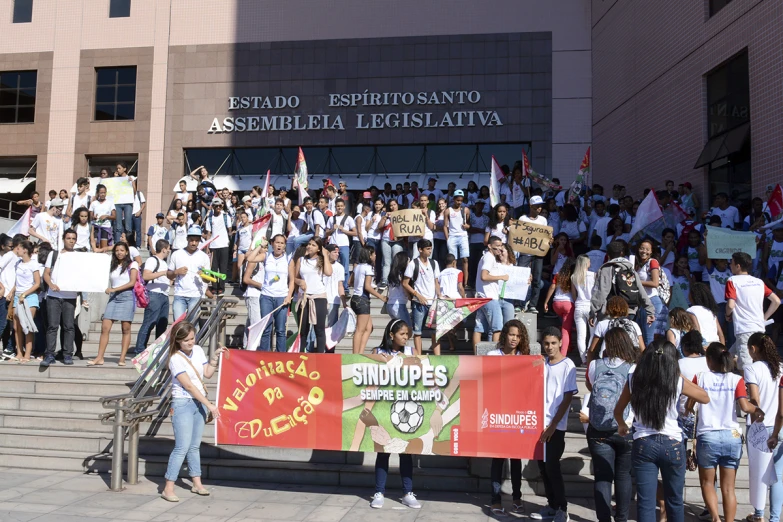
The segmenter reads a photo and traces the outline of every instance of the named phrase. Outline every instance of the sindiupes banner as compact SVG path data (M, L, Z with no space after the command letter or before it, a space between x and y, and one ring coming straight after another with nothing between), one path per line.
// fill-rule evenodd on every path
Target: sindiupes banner
M543 459L543 445L538 442L543 428L544 389L543 362L539 356L424 356L418 357L257 352L230 350L223 355L218 382L218 402L220 413L216 427L216 444L355 451L533 459Z

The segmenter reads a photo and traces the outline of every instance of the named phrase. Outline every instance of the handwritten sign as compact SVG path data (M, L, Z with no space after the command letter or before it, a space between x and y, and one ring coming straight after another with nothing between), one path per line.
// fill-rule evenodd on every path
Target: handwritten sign
M509 230L508 239L513 250L520 253L542 257L549 253L550 245L553 235L553 229L547 226L520 220L509 223Z
M408 209L389 213L392 224L393 232L395 237L423 236L426 226L426 220L425 216L420 209Z
M505 274L509 275L509 281L502 281L500 296L505 299L513 299L522 301L526 300L529 288L529 283L531 271L529 267L521 267L510 265L496 265L495 271L499 274Z
M733 253L742 252L749 254L752 259L755 259L757 249L756 238L756 234L752 232L734 231L729 229L711 226L707 226L706 248L708 258L713 259L730 259Z
M748 443L750 446L761 452L767 453L771 453L767 443L769 436L766 426L761 422L755 422L748 428L746 435Z
M90 187L87 192L93 199L95 196L97 185L101 184L105 186L107 191L107 198L116 204L133 204L134 198L133 180L126 176L124 177L116 177L102 178L94 177L90 178ZM75 183L70 190L71 194L77 194L77 186Z

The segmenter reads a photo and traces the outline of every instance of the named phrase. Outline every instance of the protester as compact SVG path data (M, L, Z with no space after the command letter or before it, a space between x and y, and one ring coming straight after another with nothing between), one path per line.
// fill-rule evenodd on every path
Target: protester
M405 250L404 241L394 236L391 217L390 218L389 213L398 211L398 204L396 199L391 199L386 204L386 211L382 215L378 224L378 228L382 231L380 241L382 260L382 271L378 287L380 291L385 291L388 286L388 276L391 268L392 260L396 254Z
M149 295L149 302L145 310L141 326L138 333L134 353L139 355L146 348L152 328L155 327L155 338L161 336L166 330L168 326L169 310L169 289L172 281L168 278L168 269L167 260L170 250L169 243L164 239L158 239L154 247L154 255L146 260L142 268L142 277Z
M351 308L356 315L356 328L353 338L353 354L363 354L373 328L371 316L370 296L374 296L384 302L391 299L393 290L389 290L389 298L384 296L372 286L376 253L373 249L367 246L362 246L359 251L357 263L351 276L353 280L353 290L350 302ZM395 273L395 277L399 277L400 273ZM404 255L401 251L397 256ZM403 303L402 308L407 312ZM397 262L395 257L395 267Z
M353 218L348 215L346 211L346 202L342 199L338 199L335 203L335 215L328 220L327 225L327 230L330 244L337 246L339 263L346 277L350 270L350 246L351 238L356 235L356 224ZM344 277L340 281L346 293L348 289L348 278ZM384 263L384 271L386 274L384 281L388 279L388 272Z
M46 296L47 317L46 326L46 353L40 367L47 367L54 363L56 350L58 329L62 326L63 334L63 340L61 348L63 352L63 364L72 366L73 360L75 333L75 319L77 292L67 291L61 291L56 280L51 277L59 255L68 252L74 252L77 237L77 233L72 229L67 229L63 234L63 249L59 252L54 250L46 258L43 279L48 288Z
M548 312L549 308L548 303L550 299L553 299L552 309L562 321L561 326L561 332L563 356L566 356L570 346L570 333L574 326L574 298L572 294L572 278L575 264L572 258L567 258L554 278L548 290L544 303L544 311Z
M655 247L651 240L642 240L638 245L636 255L634 261L634 268L637 276L654 309L656 318L660 315L664 306L658 292L658 288L660 284L661 272L658 261L653 256L653 251ZM641 329L645 344L648 345L652 343L655 331L652 324L648 323L645 308L640 308L635 320Z
M421 338L424 326L431 306L436 298L442 298L438 281L440 274L439 263L434 259L430 259L432 252L432 244L429 240L423 239L418 242L419 257L409 262L403 277L403 287L411 297L411 311L415 353L420 356L422 352L422 343ZM432 337L432 350L434 355L440 355L440 347L433 332Z
M694 322L695 316L688 313L684 308L676 307L670 311L668 316L670 328L666 331L666 340L674 345L680 356L682 356L682 352L680 347L681 337L695 328Z
M34 248L32 243L28 241L21 241L14 248L17 259L13 269L16 275L12 290L14 294L13 303L14 311L14 328L16 335L16 347L17 353L16 358L19 363L26 363L30 361L32 355L34 336L33 332L26 333L21 322L25 321L29 326L34 319L39 307L39 300L37 292L41 284L38 261L33 258ZM21 303L25 304L30 314L26 318L22 317L23 312L20 308Z
M724 335L718 317L718 307L708 287L705 283L694 283L690 289L689 300L692 305L686 311L694 316L692 320L696 330L700 332L703 339L703 344L706 346L714 342L718 342L725 345Z
M273 313L270 323L265 327L262 335L259 349L263 351L272 351L272 331L274 327L275 337L275 349L279 352L286 351L286 328L287 312L286 307L291 301L294 294L295 282L289 273L289 264L292 260L285 254L286 242L284 236L278 235L272 238L272 248L271 256L267 251L266 246L262 244L247 254L247 263L262 263L263 280L260 293L260 319Z
M644 308L647 314L646 323L651 326L655 318L655 309L642 285L640 280L634 269L633 264L623 257L624 245L618 241L612 241L607 248L607 256L609 260L600 269L596 278L596 284L591 299L591 308L590 312L591 320L595 320L599 315L604 313L604 308L609 295L620 296L626 302L630 315L634 316L640 306Z
M90 205L89 209L95 235L95 240L96 244L102 251L115 243L112 230L113 224L117 217L117 212L114 204L112 200L106 198L107 192L106 187L102 184L96 185L96 197Z
M207 215L204 221L205 225L205 229L209 234L208 236L211 240L209 247L212 257L211 266L211 270L220 274L227 275L229 263L229 240L231 233L230 217L227 212L223 212L223 202L219 199L214 199L212 203L212 210ZM225 287L224 278L218 278L213 284L214 293L217 295L223 294Z
M499 302L501 281L508 281L509 277L507 274L496 274L497 259L503 244L500 238L494 236L489 239L488 246L488 251L483 254L478 266L478 276L476 280L476 297L492 299L478 310L475 320L475 325L472 342L475 355L477 345L481 340L482 334L486 333L489 341L498 342L500 333L503 327L502 312Z
M589 270L591 262L587 255L581 255L577 258L571 279L572 296L574 300L574 318L576 339L578 351L582 364L586 364L588 343L592 338L594 329L589 320L590 304L593 288L595 284L595 274Z
M175 251L169 258L167 277L174 280L174 298L172 304L172 308L175 320L183 314L192 311L199 303L206 291L206 284L201 277L201 270L210 268L209 256L198 248L201 240L201 229L197 226L191 226L187 232L187 246L183 249Z
M455 190L453 194L452 206L444 213L444 221L443 228L449 254L453 255L457 259L463 274L463 280L467 281L469 278L468 270L469 246L468 235L467 231L470 229L471 213L467 207L463 207L464 194L462 190ZM442 261L442 266L445 266L445 256Z
M332 266L328 253L323 247L322 240L313 238L307 244L305 256L301 258L296 262L294 271L296 284L303 290L304 296L300 304L301 335L308 335L311 325L315 332L316 340L316 351L323 354L326 350L326 337L325 328L327 312L326 290L323 279L332 275ZM276 349L280 352L283 345L278 345Z
M66 202L58 197L50 201L49 209L44 212L40 212L32 221L29 228L30 236L39 240L39 241L51 244L53 248L58 250L62 248L62 237L64 229L62 218L62 212Z

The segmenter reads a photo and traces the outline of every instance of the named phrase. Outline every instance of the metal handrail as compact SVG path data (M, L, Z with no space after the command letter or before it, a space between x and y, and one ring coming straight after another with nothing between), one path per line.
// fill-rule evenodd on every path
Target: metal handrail
M111 486L112 491L122 491L122 473L123 449L126 432L128 437L127 480L130 484L138 484L138 451L140 423L147 419L165 417L165 408L170 400L172 379L167 365L170 341L167 340L127 394L104 397L100 399L102 406L113 411L98 415L103 425L113 425L112 469ZM234 307L240 300L233 297L221 297L216 300L212 299L203 299L187 316L186 320L195 324L199 316L203 314L202 305L206 305L207 309L211 313L196 332L196 343L202 343L205 339L209 341L209 357L217 348L219 338L225 327L225 318L236 316L236 312L227 310L229 306ZM158 406L151 407L156 401Z

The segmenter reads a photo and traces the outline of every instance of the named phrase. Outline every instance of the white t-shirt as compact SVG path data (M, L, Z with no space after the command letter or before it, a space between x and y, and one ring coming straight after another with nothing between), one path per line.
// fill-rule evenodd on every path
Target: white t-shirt
M730 205L724 210L722 210L718 207L713 207L710 212L710 215L721 217L721 227L734 229L736 223L740 223L740 215L738 209L735 207Z
M240 226L237 231L238 240L237 245L238 250L246 252L249 250L251 244L252 236L252 226L249 222L247 226Z
M570 291L563 291L558 283L557 278L557 274L553 278L552 284L555 288L555 294L554 292L553 302L559 302L557 301L566 302L573 302L573 297Z
M165 274L153 280L147 282L147 288L149 292L152 292L167 295L169 291L170 282L167 276ZM167 264L166 259L162 260L154 256L147 259L142 267L144 272L149 271L150 273L161 272L165 272L167 269Z
M737 421L737 400L747 396L744 378L731 372L725 373L715 373L708 371L698 376L693 378L693 382L705 390L710 398L709 404L700 404L697 422L697 436L709 431L726 430L739 430L739 425Z
M603 319L596 324L594 332L594 337L597 337L601 339L601 344L599 353L599 357L603 357L604 349L604 344L603 339L610 328L609 324L614 319ZM630 323L635 331L636 331L637 339L631 339L635 346L638 344L638 339L642 334L641 330L638 324L634 321L629 320L629 325Z
M679 441L682 440L682 431L678 424L678 400L671 400L671 402L667 411L663 428L660 430L656 430L643 424L639 416L635 416L633 425L635 430L632 436L634 440L653 435L663 435ZM682 394L683 382L683 378L677 377L677 394L678 398ZM633 394L632 384L633 373L629 373L628 380L629 388ZM645 393L645 390L640 390L640 393Z
M251 279L255 282L263 284L265 274L264 263L256 263L252 270L251 274ZM261 289L255 286L247 285L244 295L244 297L249 298L258 298L261 294ZM249 268L249 264L246 266Z
M349 236L336 228L337 225L341 226L350 231L355 229L356 225L354 219L349 216L344 215L342 216L336 216L330 217L327 227L334 230L330 237L330 243L342 247L346 247L350 246ZM343 224L344 217L345 219Z
M732 274L728 269L724 271L718 271L714 266L708 275L711 292L717 304L726 303L725 292L726 284ZM704 279L704 274L702 276Z
M191 382L202 394L206 393L202 381L204 373L204 368L209 362L202 348L198 345L194 345L192 349L190 357L180 350L170 357L169 362L169 367L172 377L172 398L181 398L192 399L192 397L182 386L177 378L177 376L183 373L187 374ZM194 368L198 373L194 373Z
M545 388L545 420L544 425L548 427L551 421L556 414L563 400L565 394L577 392L576 368L573 362L569 358L565 358L554 364L550 364L548 358L544 368ZM567 412L558 423L556 429L562 431L567 431L568 417Z
M156 223L152 225L148 228L147 235L149 237L151 237L152 248L154 249L158 241L167 237L168 233L168 229L165 227Z
M307 295L314 295L323 294L326 292L325 281L325 277L317 268L317 262L316 257L308 259L303 256L300 260L300 276L306 282L306 287L305 291Z
M462 237L467 236L467 231L461 228L465 221L465 216L468 211L465 207L461 207L455 210L452 206L447 209L449 217L449 223L448 227L449 237Z
M504 244L507 240L507 235L503 232L506 227L505 223L501 222L495 225L495 226L490 228L488 225L485 229L485 232L488 232L490 238L495 236L501 239Z
M91 202L93 198L90 195L88 190L82 197L78 193L71 195L71 213L78 209L83 207L89 210L89 206L88 202L92 203Z
M132 208L132 212L135 214L141 211L141 204L146 202L146 199L141 191L136 191Z
M500 287L498 281L486 282L482 280L482 274L483 270L487 270L490 275L498 275L492 273L497 271L497 267L499 264L494 255L489 251L484 254L479 262L477 269L476 286L476 296L495 299L499 298Z
M171 228L168 235L172 250L178 250L183 249L187 247L187 226L185 225L181 226L175 223Z
M612 219L609 215L605 215L602 217L597 218L593 225L593 231L596 235L602 239L602 247L605 243L605 241L607 234L607 227Z
M732 321L734 325L734 334L737 335L765 330L765 324L763 307L764 299L772 293L762 280L747 274L742 275L734 275L727 281L725 294L726 300L735 299L735 306L732 316Z
M783 367L778 373L778 379L773 380L768 364L763 361L757 361L743 368L744 374L744 380L747 386L753 384L758 387L759 399L758 407L765 413L764 425L768 427L774 427L775 421L775 414L772 412L778 412L779 385L781 373L783 373ZM747 416L747 425L750 426L751 422L751 417Z
M120 264L110 273L110 288L116 288L122 286L129 283L130 279L131 271L135 269L138 273L138 264L133 260L125 271Z
M272 216L268 226L272 229L271 237L281 234L285 235L286 231L284 228L285 222L287 218L283 211L280 215L275 212L270 213Z
M185 191L186 192L176 192L176 198L183 202L183 209L186 205L190 195L189 192Z
M362 263L354 267L353 278L354 276L353 289L353 295L357 296L361 295L366 297L370 296L365 289L365 284L366 276L374 276L374 269L370 264Z
M652 270L658 270L660 279L660 265L656 259L650 258L639 270L635 271L641 282L652 281ZM646 292L649 297L658 296L658 288L644 287Z
M706 359L703 355L699 357L684 357L679 359L678 363L682 376L689 381L693 381L694 377L703 372L708 372L709 370ZM685 405L687 401L687 397L681 395L678 400L678 413L682 415L685 410Z
M220 215L215 215L209 216L204 220L205 224L206 230L211 233L211 237L216 238L210 244L209 248L212 250L222 248L227 248L229 245L229 231L226 225L228 223L229 228L231 220L229 216L221 211Z
M319 237L324 238L325 226L324 214L318 209L314 208L311 213L305 213L305 219L309 227L309 232L313 233L315 237ZM320 233L316 234L316 226L320 226Z
M290 260L290 256L284 254L277 258L271 253L266 256L264 263L264 275L263 286L261 290L261 295L272 297L286 297L288 294L288 267Z
M0 257L0 281L5 289L5 293L4 297L8 296L15 284L16 277L15 268L16 263L19 259L12 250Z
M471 214L471 227L484 231L487 227L490 218L486 215L481 215ZM483 244L484 238L484 232L479 233L475 233L471 232L469 235L469 244Z
M63 299L76 299L77 296L77 292L64 291L56 292L49 288L46 296ZM51 280L53 284L57 285L59 278L54 276L54 272L52 262L54 252L50 252L45 263L45 268L49 268L51 271ZM61 251L58 255L58 260L62 254L64 254ZM42 283L43 281L43 275L42 277Z
M30 225L40 235L46 238L51 245L53 249L58 250L62 248L63 223L61 219L56 218L52 216L47 212L39 212Z
M461 297L458 290L458 283L462 282L463 276L463 272L455 268L445 268L440 274L439 279L439 283L442 295L446 298L456 299Z
M588 271L585 275L585 281L583 285L576 285L577 297L575 304L575 307L581 310L589 309L593 289L595 285L595 273Z
M562 221L560 225L560 230L559 232L567 234L570 240L574 240L579 238L582 233L586 232L586 226L582 221L577 219L577 221Z
M207 285L202 279L199 274L201 268L207 268L211 267L209 258L205 252L197 250L191 255L187 250L183 249L175 252L170 256L169 260L168 269L174 271L183 266L188 268L187 274L176 276L174 287L174 295L185 297L203 297L205 289Z
M23 262L19 257L20 262L15 265L16 275L15 289L16 294L21 294L34 286L34 273L39 271L41 267L37 260L35 258L31 258L29 262Z
M699 323L699 330L705 343L719 342L718 332L716 322L716 318L709 309L702 306L691 306L686 311L695 316Z
M327 303L330 305L340 305L342 302L339 293L339 289L346 277L344 267L338 262L334 262L332 265L332 275L324 278L326 287Z
M81 249L86 248L88 252L92 251L91 240L91 224L83 225L77 224L72 227L77 233L77 240L74 246L75 249Z
M416 264L419 264L419 270L418 277L413 285L413 289L426 299L428 303L421 304L430 304L435 297L435 281L440 275L440 271L436 260L430 259L425 263L419 258L409 262L404 273L404 277L412 278Z
M114 203L111 199L107 198L102 202L101 202L94 198L91 204L89 210L95 217L92 226L104 228L111 228L112 224L112 220L99 220L99 216L110 216L115 209Z

